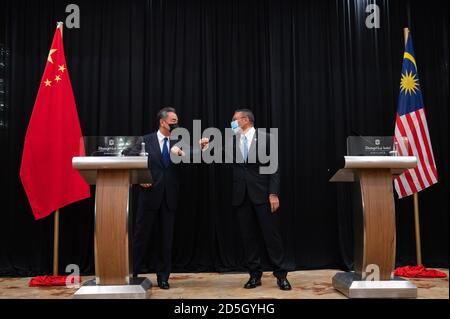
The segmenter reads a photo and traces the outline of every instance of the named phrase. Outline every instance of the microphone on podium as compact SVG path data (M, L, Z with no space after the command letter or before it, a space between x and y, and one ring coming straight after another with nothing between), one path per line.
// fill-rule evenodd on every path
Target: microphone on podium
M142 142L141 145L141 152L138 154L141 156L148 156L148 154L145 150L145 142Z

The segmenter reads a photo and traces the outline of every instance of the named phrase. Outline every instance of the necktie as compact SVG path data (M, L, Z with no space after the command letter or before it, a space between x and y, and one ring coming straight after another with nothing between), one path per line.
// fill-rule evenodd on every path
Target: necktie
M243 139L243 157L245 162L247 161L248 153L248 143L247 138L244 134Z
M170 156L168 146L168 139L169 138L165 137L162 151L162 155L163 163L165 167L168 167L170 163Z

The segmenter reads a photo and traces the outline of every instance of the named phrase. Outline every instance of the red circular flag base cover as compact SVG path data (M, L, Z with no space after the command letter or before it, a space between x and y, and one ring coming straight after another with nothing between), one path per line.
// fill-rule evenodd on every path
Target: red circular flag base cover
M77 284L81 283L81 277L79 276L50 276L44 275L46 276L37 276L31 279L29 283L29 287L34 287L55 286L64 286L67 284Z
M410 266L398 267L395 271L395 276L405 277L410 278L446 278L447 276L445 273L437 270L425 268L423 265L418 265L416 266Z

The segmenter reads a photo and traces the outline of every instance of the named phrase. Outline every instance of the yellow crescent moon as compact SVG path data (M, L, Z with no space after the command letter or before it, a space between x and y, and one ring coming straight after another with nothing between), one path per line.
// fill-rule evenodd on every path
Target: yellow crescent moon
M406 52L404 54L404 59L407 59L411 61L414 65L416 69L417 72L417 67L415 59L410 53Z

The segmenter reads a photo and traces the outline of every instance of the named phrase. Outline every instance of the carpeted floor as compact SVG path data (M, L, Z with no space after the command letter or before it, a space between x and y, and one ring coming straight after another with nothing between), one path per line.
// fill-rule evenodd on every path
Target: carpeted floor
M347 298L334 289L331 284L331 279L338 270L313 270L311 271L298 271L290 273L288 278L293 288L291 291L280 291L276 284L276 280L271 273L264 273L261 286L251 290L242 288L248 278L248 274L188 273L180 273L172 274L170 280L171 290L161 290L155 285L156 279L154 274L147 275L154 285L147 297L155 299L222 299L256 299L277 298L300 299L343 299ZM2 277L0 281L0 298L72 298L76 288L56 287L34 288L28 287L29 278L8 278ZM411 280L418 288L418 298L431 299L449 299L449 286L448 277L443 279L415 279ZM93 278L92 276L82 277L83 282ZM438 269L445 272L448 276L448 269Z

